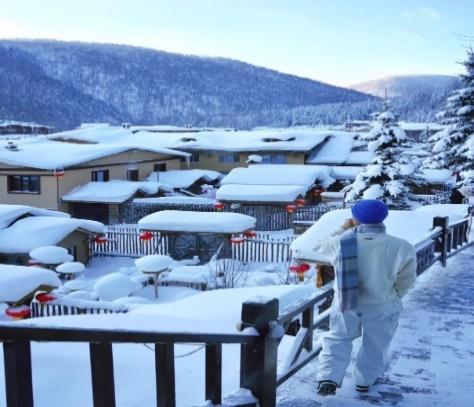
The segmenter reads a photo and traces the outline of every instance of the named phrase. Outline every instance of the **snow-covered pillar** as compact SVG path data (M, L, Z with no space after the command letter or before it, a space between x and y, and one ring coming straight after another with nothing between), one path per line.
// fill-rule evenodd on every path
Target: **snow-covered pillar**
M277 371L277 355L279 338L271 334L270 323L278 318L279 312L279 303L278 299L261 298L252 300L244 302L242 308L242 318L241 329L250 328L254 328L260 335L260 339L257 344L242 344L241 349L240 387L249 389L259 401L261 406L272 407L276 405Z

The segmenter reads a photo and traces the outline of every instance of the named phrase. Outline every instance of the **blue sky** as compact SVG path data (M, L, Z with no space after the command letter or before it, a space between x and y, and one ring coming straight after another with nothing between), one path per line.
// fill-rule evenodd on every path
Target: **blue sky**
M0 38L46 38L131 44L182 53L228 57L289 73L343 85L390 75L425 73L432 74L456 74L463 70L456 62L464 60L466 43L455 34L474 35L474 0L219 0L0 0Z

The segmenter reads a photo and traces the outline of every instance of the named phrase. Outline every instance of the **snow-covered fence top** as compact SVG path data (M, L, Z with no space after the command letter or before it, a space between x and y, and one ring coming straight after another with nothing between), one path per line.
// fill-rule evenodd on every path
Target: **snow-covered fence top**
M451 224L465 218L468 214L468 205L429 205L421 207L414 211L403 211L391 210L385 222L387 233L406 240L415 246L427 239L433 227L433 218L437 216L448 216ZM312 248L317 241L329 236L343 224L344 220L352 216L350 209L338 209L325 214L304 233L292 242L291 248L294 255L299 258L316 261L324 261L324 259L316 259Z
M149 230L163 232L200 233L225 234L237 234L242 233L255 227L256 219L253 217L241 214L222 212L169 211L168 210L155 213L144 217L138 223L139 228L143 230Z

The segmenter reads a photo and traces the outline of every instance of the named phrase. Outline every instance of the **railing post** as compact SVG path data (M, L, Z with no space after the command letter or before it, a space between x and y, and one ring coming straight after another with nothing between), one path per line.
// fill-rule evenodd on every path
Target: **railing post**
M157 343L155 346L155 359L156 379L157 401L157 407L175 407L176 403L175 380L174 349L174 344L170 343L161 344Z
M260 335L260 339L257 344L243 344L241 347L241 356L240 387L251 390L255 397L259 400L262 407L274 407L276 403L277 369L277 355L279 339L271 337L269 330L269 322L277 320L279 311L279 303L277 299L265 299L264 301L260 300L248 301L244 302L242 308L242 329L249 327L256 329Z
M89 344L90 350L91 372L93 396L93 403L94 407L115 407L114 373L113 364L112 344L103 342L92 342Z
M448 250L448 245L449 231L448 227L449 223L449 217L435 217L433 220L433 228L440 227L442 229L440 237L440 241L436 243L435 250L441 253L440 259L443 267L446 267L447 256Z
M32 383L31 356L30 341L5 341L3 344L5 379L6 401L8 407L33 407L33 390Z
M205 382L205 397L215 405L220 405L222 402L222 344L207 344L205 352L206 377Z

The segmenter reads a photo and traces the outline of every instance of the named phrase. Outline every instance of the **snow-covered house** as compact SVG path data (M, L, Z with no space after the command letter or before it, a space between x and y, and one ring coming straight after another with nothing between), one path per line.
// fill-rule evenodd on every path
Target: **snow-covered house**
M180 159L186 160L188 153L162 147L145 146L137 146L133 144L99 144L62 142L48 139L42 135L33 139L18 140L15 144L0 141L0 199L3 203L28 205L58 210L68 210L68 205L61 199L77 187L92 182L107 182L112 179L134 181L142 180L153 171L180 168ZM87 204L84 210L93 211L95 207ZM114 131L120 139L120 131L128 132L121 128Z
M399 121L399 126L405 131L407 138L418 142L422 141L426 141L429 137L435 133L444 129L445 127L444 125L437 123L431 123L411 122Z
M15 121L9 120L0 121L0 135L26 135L24 134L33 135L43 135L52 133L54 130L54 128L50 126L44 125L28 122Z
M66 248L76 260L85 263L89 260L89 244L90 236L104 232L104 225L98 222L72 218L65 213L17 205L10 205L0 204L0 263L17 264L27 264L29 257L29 252L39 247L48 246L58 246Z
M201 194L203 185L208 185L215 187L223 177L223 174L219 172L211 170L193 169L188 170L184 169L180 170L158 171L151 173L147 180L147 181L158 182L168 185L174 190L185 190L195 194Z
M310 193L313 187L320 185L326 188L335 181L330 175L328 167L320 166L292 165L263 165L251 165L247 168L237 168L233 170L225 177L221 181L221 186L217 192L216 197L219 201L231 203L264 204L268 205L293 203L297 199L311 198Z
M249 131L233 131L226 129L180 132L155 131L152 127L134 127L124 130L110 126L81 129L60 133L53 136L57 139L80 142L106 144L117 143L118 137L121 143L139 146L149 146L171 148L190 153L190 168L195 169L207 169L226 173L232 169L246 164L249 156L258 154L262 159L262 163L281 164L304 164L306 160L319 145L333 134L347 134L339 131L318 130L310 128L276 129L261 129Z

